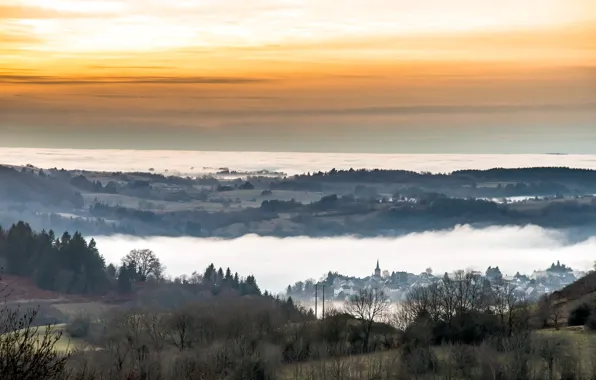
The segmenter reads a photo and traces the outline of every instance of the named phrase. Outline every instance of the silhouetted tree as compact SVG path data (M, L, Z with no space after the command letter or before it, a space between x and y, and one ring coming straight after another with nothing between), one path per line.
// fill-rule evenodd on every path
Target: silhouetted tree
M368 349L371 331L374 322L388 312L390 305L388 296L381 290L373 289L361 289L358 293L352 296L345 302L345 311L357 318L361 321L364 335L363 338L363 351L369 350Z
M136 268L136 272L138 276L138 281L144 282L150 277L161 279L163 275L164 268L154 252L148 249L140 249L133 250L123 258L123 263L126 264L134 263Z

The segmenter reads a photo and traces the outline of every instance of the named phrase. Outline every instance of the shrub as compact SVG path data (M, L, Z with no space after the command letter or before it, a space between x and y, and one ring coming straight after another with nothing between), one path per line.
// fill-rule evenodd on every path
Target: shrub
M478 359L473 347L469 345L457 344L452 346L450 351L452 364L457 372L461 374L465 378L470 378L472 374L472 369L478 365Z
M586 329L592 331L596 331L596 313L592 313L587 320L585 324Z
M52 326L48 326L42 331L33 324L39 310L29 309L23 313L18 309L12 309L3 304L0 308L0 378L4 379L33 380L55 380L64 374L66 363L69 355L60 355L56 349L56 345L61 337L61 333Z
M568 326L581 326L585 325L592 312L593 308L587 303L582 303L575 308L569 313L568 322Z
M66 331L71 337L76 338L84 338L88 336L91 325L90 317L81 313L71 319L68 323L66 327Z
M424 347L403 347L401 355L402 361L407 365L403 368L407 370L408 375L418 376L430 373L436 371L438 367L438 359L431 347Z

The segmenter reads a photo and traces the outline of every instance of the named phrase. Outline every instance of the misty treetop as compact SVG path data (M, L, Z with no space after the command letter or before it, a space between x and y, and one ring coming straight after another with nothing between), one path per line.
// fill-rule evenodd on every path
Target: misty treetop
M233 274L230 268L216 270L214 264L209 265L201 275L195 272L190 276L181 276L171 281L165 277L165 267L154 252L148 249L134 249L124 256L118 267L113 264L106 264L93 239L87 241L79 231L71 235L65 231L59 238L52 230L36 232L26 223L21 221L6 229L0 228L0 266L5 274L31 278L39 288L69 294L104 294L112 292L129 293L133 291L135 284L148 282L175 283L189 285L200 285L202 289L209 290L215 294L227 289L237 292L240 296L249 295L260 295L261 291L254 276L240 277L237 272Z
M368 182L372 183L387 182L408 182L424 180L448 180L465 182L484 181L557 181L561 180L568 181L583 181L596 182L596 170L590 169L581 169L565 167L528 167L526 168L495 168L484 170L471 169L454 171L450 173L440 173L422 172L394 169L354 169L342 170L332 169L327 172L319 171L295 176L296 179L322 179L330 181Z
M185 285L199 285L206 289L210 290L214 294L218 294L224 290L231 290L237 292L240 296L249 295L261 295L261 291L256 281L255 275L249 275L245 278L241 278L237 272L233 274L229 267L224 271L222 267L217 270L215 266L212 262L202 274L194 272L190 277L185 275L174 278L174 283L179 283Z

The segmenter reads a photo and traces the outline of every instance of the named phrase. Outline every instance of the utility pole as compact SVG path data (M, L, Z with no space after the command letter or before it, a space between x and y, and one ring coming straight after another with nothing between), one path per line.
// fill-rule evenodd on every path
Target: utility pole
M323 292L322 303L322 319L326 318L325 317L325 285L322 285Z
M325 315L325 289L326 285L321 283L317 283L316 285L315 283L315 315L317 318L317 314L318 294L318 289L320 286L323 290L322 299L322 319L324 319Z
M315 318L318 318L317 312L318 298L317 299L318 295L318 291L317 284L315 284Z

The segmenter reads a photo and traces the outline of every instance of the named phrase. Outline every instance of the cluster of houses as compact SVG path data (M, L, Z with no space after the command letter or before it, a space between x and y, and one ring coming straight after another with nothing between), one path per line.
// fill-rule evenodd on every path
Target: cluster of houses
M309 301L314 299L316 292L318 297L325 296L327 300L343 301L356 294L362 289L374 288L383 290L393 301L403 300L411 289L418 286L427 286L441 279L446 275L455 279L456 273L445 273L435 276L430 268L419 274L404 272L397 272L381 271L378 260L373 275L362 278L347 276L336 273L329 272L326 277L317 282L310 280L299 282L287 288L287 294L295 298ZM578 279L586 275L586 272L576 271L559 262L552 264L547 270L535 271L530 275L520 274L519 272L512 276L501 273L499 267L490 267L483 273L478 271L471 273L479 279L486 279L492 281L504 281L514 285L517 292L526 299L537 299L541 296L558 290L574 282Z

